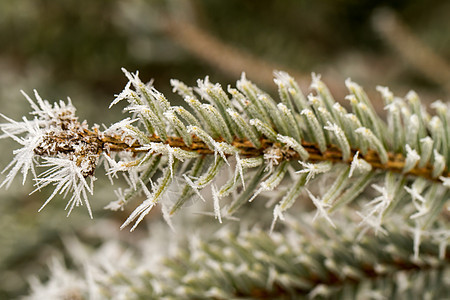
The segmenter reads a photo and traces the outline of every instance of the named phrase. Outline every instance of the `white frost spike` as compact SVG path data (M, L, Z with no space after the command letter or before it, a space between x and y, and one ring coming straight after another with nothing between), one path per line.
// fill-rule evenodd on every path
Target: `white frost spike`
M423 203L426 201L424 197L413 187L414 188L410 188L406 186L404 188L412 197L413 201L418 200Z
M106 175L111 178L111 176L113 177L117 177L117 172L123 172L128 171L139 164L140 163L139 161L135 161L129 162L121 161L117 162L113 159L107 154L103 152L103 155L106 159L109 166L108 166Z
M25 92L21 90L21 92L26 98L30 104L34 111L30 113L36 115L37 115L42 119L47 120L54 119L56 116L58 110L60 109L64 109L66 105L62 102L59 103L62 105L58 106L56 103L53 108L50 103L47 101L42 99L38 93L37 90L33 90L36 100L39 105L39 108ZM71 104L69 99L68 107L69 109L69 106L74 113L74 108Z
M128 126L132 126L132 122L133 123L139 120L138 118L134 119L128 117L120 121L113 124L104 131L103 134L108 135L112 135L116 134L120 135L129 134L134 135L134 132L130 130Z
M169 156L168 157L168 164L171 176L172 179L173 177L173 172L174 152L175 154L174 149L167 144L155 143L151 143L144 145L141 147L137 148L137 150L144 150L148 151L146 155L142 161L145 161L148 157L154 153L156 153Z
M130 232L134 230L144 218L145 216L149 214L152 209L156 204L158 199L159 198L149 191L145 185L143 183L142 188L146 196L146 198L128 217L125 221L120 227L121 230L130 224L134 219L138 218L131 229L130 228ZM156 189L152 182L150 182L150 183L152 187L152 191Z
M92 182L93 178L91 176L91 184L88 184L85 177L84 177L82 168L78 167L76 162L69 159L49 157L44 157L45 162L41 166L52 167L41 174L36 180L36 185L37 187L35 191L48 185L52 184L56 186L52 194L41 207L39 210L40 211L50 202L57 193L62 194L63 192L65 197L70 190L73 194L67 205L66 210L69 206L68 216L74 207L82 205L85 203L91 218L92 218L92 211L87 197L87 193L93 194Z
M24 122L17 122L2 115L7 120L16 128L22 130L22 128L28 132L27 137L17 137L10 132L5 130L6 135L10 137L23 146L23 148L14 150L14 158L2 172L3 173L8 170L11 169L5 179L0 186L1 189L5 184L7 189L19 171L21 171L23 178L23 184L24 184L30 169L33 174L34 178L36 178L36 174L34 169L35 157L34 150L41 142L43 135L42 131L37 124L24 118Z
M336 226L332 221L327 212L325 208L330 206L329 204L325 204L324 202L317 198L307 189L306 190L307 192L314 205L316 206L317 210L317 211L313 219L314 222L318 216L319 217L321 216L323 217L331 224L333 228L336 228Z
M172 221L170 213L170 209L168 205L163 202L162 205L162 209L161 209L163 216L164 221L165 221L173 233L177 232L176 231Z
M142 202L131 214L127 219L121 226L120 229L122 229L127 226L137 218L136 222L130 230L130 231L134 231L138 224L143 220L145 216L149 214L151 210L159 201L167 190L171 182L172 182L170 174L166 169L163 174L159 179L157 185L153 185L151 181L152 189L152 193L147 193L147 199ZM176 162L173 163L176 165Z
M1 135L0 134L0 139L7 138L11 138L15 140L18 138L17 136L23 133L29 132L29 128L30 124L38 129L39 129L39 121L35 119L35 120L30 121L23 117L23 122L17 122L11 119L0 113L0 116L9 122L10 123L0 123L0 129L5 133Z
M193 190L199 197L203 202L206 202L202 195L201 195L199 191L199 187L185 174L183 174L183 178L184 178L186 182Z
M305 168L299 171L296 171L296 173L307 173L306 184L318 174L324 173L328 172L331 168L333 163L329 162L323 162L315 164L311 163L307 163L300 161L298 162Z
M346 136L342 129L337 124L333 123L333 124L328 121L326 126L324 126L324 129L331 131L335 134L336 140L337 141L342 152L342 159L343 161L347 161L350 157L350 153L351 151L349 143Z
M127 219L121 226L120 229L122 229L129 225L132 221L138 217L138 219L131 229L130 230L130 231L134 231L138 224L142 221L145 216L149 214L151 210L156 203L151 199L146 199L135 209Z
M442 176L438 178L442 181L443 185L449 188L450 188L450 178L448 177L444 177Z
M242 183L243 188L245 191L245 185L243 173L243 169L242 160L240 158L238 153L236 152L235 156L236 160L235 175L234 177L236 182L237 174L239 174L240 175Z
M266 163L265 171L269 171L270 174L273 170L273 167L279 164L280 158L281 160L281 155L279 149L274 148L270 148L266 150L263 156L264 160Z
M128 71L124 68L121 68L122 71L128 79L130 83L134 86L135 89L141 93L147 92L145 93L150 93L149 88L150 87L152 86L153 82L154 81L151 81L146 84L143 83L139 77L139 72L137 71L133 74Z
M276 223L278 219L284 221L285 219L280 206L278 203L274 208L273 213L273 220L270 227L270 233L271 235L273 231Z
M109 108L110 108L119 102L125 99L129 99L131 98L130 95L132 91L130 88L131 84L131 81L129 81L126 85L123 91L118 95L116 95L116 97L110 105Z
M226 158L226 154L231 154L229 155L237 154L238 152L238 150L233 146L224 142L215 142L214 140L215 154L215 156L217 152L223 159L226 163L228 166L229 164Z
M426 200L414 187L410 188L406 186L403 188L411 195L413 204L417 210L417 212L410 216L411 219L415 219L422 216L427 214L429 212L430 208Z
M364 223L368 226L362 230L361 231L357 238L359 240L362 238L369 228L372 228L377 236L379 232L380 233L387 236L388 232L381 226L382 224L379 217L378 216L374 216L372 215L366 216L359 212L355 213L363 219L360 223L360 226L363 222Z
M276 137L280 142L285 144L289 147L293 149L299 154L301 159L306 161L309 157L309 154L303 146L297 141L293 138L288 136L284 136L280 134L279 133Z
M215 218L219 220L219 223L222 223L221 211L220 207L218 194L216 189L214 185L211 185L211 187L213 199L214 212Z
M151 199L153 196L152 194L148 189L146 185L139 177L139 183L142 187L142 191L143 190L145 195L147 199ZM151 181L150 183L152 186L153 188L153 184Z
M27 100L32 108L36 113L40 111L39 107L38 107L32 99L22 90L19 91L22 93L22 94ZM37 96L36 98L38 103L41 107L42 108L46 107L45 106L40 96L38 95L36 90L34 90L34 92Z
M253 168L259 166L264 162L263 158L259 157L253 158L247 158L241 159L238 154L237 151L235 155L236 159L236 163L234 179L234 184L238 176L239 173L244 191L246 189L244 180L243 169Z
M374 229L376 235L379 231L385 233L386 231L381 227L384 213L389 206L392 201L392 195L390 195L386 187L382 187L375 184L371 186L382 195L377 197L371 201L364 206L369 208L368 214L364 215L358 213L363 219L360 224L365 223Z
M371 171L372 167L370 164L363 159L359 159L358 156L359 155L359 151L357 151L353 158L351 165L350 171L348 177L351 178L353 174L354 171L367 172Z
M411 148L407 143L406 146L406 151L407 153L405 163L403 170L404 174L408 172L415 167L417 163L420 159L420 157L416 150Z
M416 225L413 231L414 239L414 247L413 245L414 253L414 259L418 260L419 258L420 245L421 241L421 237L423 232L418 223L416 223Z

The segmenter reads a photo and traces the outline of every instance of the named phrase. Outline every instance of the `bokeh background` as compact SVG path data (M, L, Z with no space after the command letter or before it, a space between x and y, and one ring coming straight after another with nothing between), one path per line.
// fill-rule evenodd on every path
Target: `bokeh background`
M209 74L212 82L219 82L224 86L235 83L243 70L250 79L276 96L276 91L272 79L273 69L289 71L298 81L307 94L311 72L320 73L337 99L345 105L345 79L349 77L364 86L375 103L382 101L375 91L376 85L389 86L396 95L403 96L412 88L428 103L437 99L447 100L450 93L450 2L444 0L382 1L340 0L311 1L303 0L274 1L208 0L104 0L90 1L68 0L0 0L0 112L17 120L29 112L28 104L20 93L21 89L31 95L36 88L43 98L53 101L70 96L81 118L93 123L108 125L121 119L120 107L107 110L108 105L127 83L120 69L124 67L130 71L139 70L142 80L154 80L155 87L167 94L170 101L181 101L171 93L169 79L177 78L190 85ZM33 189L31 179L23 187L19 179L7 190L0 189L0 299L13 298L27 293L27 278L33 274L45 279L46 263L64 245L64 237L72 235L94 245L101 239L112 238L138 241L141 233L117 232L127 213L111 215L102 209L114 196L111 185L99 175L93 202L95 220L90 220L85 209L78 209L67 219L63 210L65 201L53 200L43 212L36 213L50 192L46 190L28 195ZM12 158L12 151L18 146L7 140L0 140L0 167L4 168ZM384 111L380 103L378 109Z

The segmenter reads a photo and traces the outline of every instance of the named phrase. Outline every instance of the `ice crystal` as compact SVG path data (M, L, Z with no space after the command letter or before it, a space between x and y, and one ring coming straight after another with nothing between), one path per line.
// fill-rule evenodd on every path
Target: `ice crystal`
M35 90L36 104L27 94L23 93L33 109L31 113L34 117L32 121L25 118L20 123L3 116L10 123L2 124L1 129L8 135L24 147L14 151L15 156L13 160L5 170L11 169L2 185L8 186L20 170L25 181L29 169L34 174L37 190L49 185L56 186L50 197L46 200L41 209L57 194L72 194L67 206L69 215L75 206L85 204L91 217L92 213L87 196L93 193L92 184L94 179L93 175L99 159L99 149L100 145L96 139L86 135L87 125L79 122L75 114L75 109L70 100L66 103L61 101L52 105L47 101L42 99ZM49 168L37 177L33 166L38 161L37 157L41 157L42 162L40 166Z
M328 172L331 168L332 166L333 165L328 162L324 162L315 164L311 163L307 163L300 161L298 162L303 166L302 170L297 171L297 173L305 173L307 174L306 183L307 183L317 175L319 174Z
M65 197L68 193L73 194L67 204L66 209L69 208L68 215L69 215L75 206L79 206L85 203L91 217L92 219L92 213L88 198L88 194L93 194L93 188L92 184L94 177L90 176L90 184L85 176L85 169L77 164L77 162L67 158L49 157L45 157L42 166L49 169L40 174L36 181L37 190L49 185L54 185L55 187L53 192L41 207L39 211L43 209L53 198L57 194L64 194Z

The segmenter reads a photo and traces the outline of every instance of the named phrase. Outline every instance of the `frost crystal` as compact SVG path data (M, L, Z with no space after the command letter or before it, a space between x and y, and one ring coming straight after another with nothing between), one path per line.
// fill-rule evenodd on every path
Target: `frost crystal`
M92 218L92 211L87 197L87 193L92 195L93 191L92 183L95 177L91 177L91 181L89 185L84 175L85 171L82 166L78 166L76 161L70 159L51 157L45 157L42 166L50 167L48 170L40 174L39 178L36 179L37 190L51 184L55 186L55 188L53 192L39 210L40 211L44 208L57 193L67 195L67 193L71 192L72 196L67 204L66 209L69 208L68 215L69 215L74 207L82 205L84 201L89 212L90 217Z
M316 207L317 211L314 217L313 216L313 221L318 217L324 217L335 229L336 227L336 226L332 221L327 212L325 208L328 207L329 207L329 205L324 203L324 202L316 197L307 189L306 190L310 198L313 202L313 203Z
M352 177L353 173L356 171L362 172L364 173L370 171L372 168L372 166L363 159L359 159L358 157L359 155L359 151L357 151L354 156L352 161L350 171L348 176L349 178Z
M36 179L36 174L34 169L35 157L34 149L40 144L44 134L36 122L30 121L25 118L23 122L16 122L0 114L3 117L10 122L7 126L2 126L2 130L4 131L6 136L9 136L24 147L14 151L15 156L11 162L1 173L11 169L6 178L0 186L1 187L5 185L8 188L19 171L21 171L23 178L23 185L30 169ZM17 136L14 134L20 134L24 131L27 132L27 137L22 137Z
M306 183L307 183L317 175L321 173L325 173L329 171L331 169L332 165L332 164L328 162L316 163L318 164L307 163L300 161L298 162L305 168L295 173L307 173Z
M1 125L1 129L5 132L5 136L9 136L24 147L14 151L15 156L13 160L4 171L11 169L2 185L9 186L11 182L19 171L23 174L24 182L30 169L36 180L36 191L48 185L55 185L55 190L40 209L42 209L57 193L67 195L73 193L66 207L70 209L68 215L75 206L86 204L91 218L92 212L86 194L92 194L92 184L94 172L99 159L99 150L101 146L97 139L87 134L88 129L86 123L80 123L75 115L75 110L69 98L67 104L62 101L51 106L48 101L42 99L36 91L34 91L37 104L26 94L22 92L34 110L30 113L35 116L33 120L29 120L24 117L22 122L17 122L3 116L9 123ZM50 168L37 177L32 164L37 163L36 156L40 156L43 161L41 166ZM90 176L90 183L87 182Z
M386 231L381 227L383 219L384 214L386 210L389 206L393 200L393 197L389 193L386 187L382 187L373 183L372 187L382 195L375 198L364 206L367 208L367 215L359 214L363 219L360 224L364 223L374 229L376 234L379 232L386 233Z

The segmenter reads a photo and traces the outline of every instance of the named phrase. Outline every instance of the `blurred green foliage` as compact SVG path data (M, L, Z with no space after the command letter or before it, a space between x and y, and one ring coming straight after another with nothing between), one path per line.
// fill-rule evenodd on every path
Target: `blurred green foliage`
M178 43L165 29L165 22L171 18L194 24L200 29L225 44L248 53L262 62L270 62L280 69L287 68L308 75L311 71L323 73L325 80L332 78L342 81L348 76L373 90L376 84L389 85L397 94L413 88L430 99L448 96L443 88L413 68L387 45L373 27L373 15L380 7L388 7L427 45L446 61L450 61L450 21L450 2L441 0L360 1L356 0L320 1L295 0L279 1L270 0L252 1L228 0L155 1L133 0L128 1L110 0L91 1L61 0L19 0L0 2L0 112L16 119L27 113L27 104L19 92L21 88L30 94L35 87L45 99L56 100L70 96L79 111L80 118L99 123L109 123L119 120L119 109L106 110L114 94L120 92L126 81L119 68L124 67L131 71L140 70L141 78L149 80L154 77L156 87L167 93L170 89L169 78L177 78L191 85L198 79L210 74L212 79L225 85L238 79ZM22 189L18 183L7 191L1 189L0 216L2 229L0 235L0 297L6 299L26 293L26 277L41 273L51 247L61 247L60 236L71 232L80 236L90 226L94 226L102 216L103 197L113 197L107 182L95 187L106 192L97 194L95 219L89 222L86 211L76 210L66 221L62 203L52 202L40 215L36 212L45 197L38 192L29 197L25 192L31 188ZM0 165L5 167L12 156L13 143L2 140Z

